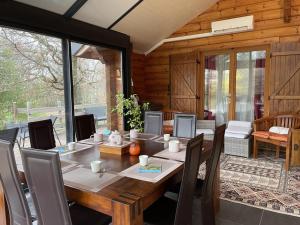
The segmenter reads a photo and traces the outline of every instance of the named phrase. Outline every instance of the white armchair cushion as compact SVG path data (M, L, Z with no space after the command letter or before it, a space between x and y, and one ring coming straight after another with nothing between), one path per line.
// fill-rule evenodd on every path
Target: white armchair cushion
M242 134L249 135L251 133L252 129L251 127L249 128L250 127L236 126L227 126L229 127L225 130L228 132L238 134Z
M214 135L214 130L212 129L196 129L196 134L198 135L203 133L205 135Z
M163 123L163 125L169 126L173 126L174 124L174 120L164 120Z
M229 121L228 123L228 127L232 126L241 127L245 127L250 128L252 127L252 123L247 121Z
M280 134L288 134L289 132L289 128L283 127L274 126L270 128L269 131L270 132Z
M225 132L225 137L228 137L241 139L245 139L250 135L245 134L233 133L226 131Z

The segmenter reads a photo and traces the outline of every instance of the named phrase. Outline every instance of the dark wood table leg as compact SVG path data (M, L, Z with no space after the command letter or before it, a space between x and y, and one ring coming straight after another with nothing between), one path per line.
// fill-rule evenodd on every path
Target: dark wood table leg
M120 198L112 200L112 219L113 225L142 225L144 224L143 219L143 208L141 202L141 200L132 196L125 197L123 194Z
M9 225L9 216L5 200L4 192L2 186L0 182L0 225Z

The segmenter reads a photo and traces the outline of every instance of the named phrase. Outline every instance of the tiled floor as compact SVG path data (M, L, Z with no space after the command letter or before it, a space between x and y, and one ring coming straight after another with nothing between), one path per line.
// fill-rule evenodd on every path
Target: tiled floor
M277 213L244 205L223 200L221 200L220 212L217 216L217 225L300 225L300 218L298 217L291 216Z

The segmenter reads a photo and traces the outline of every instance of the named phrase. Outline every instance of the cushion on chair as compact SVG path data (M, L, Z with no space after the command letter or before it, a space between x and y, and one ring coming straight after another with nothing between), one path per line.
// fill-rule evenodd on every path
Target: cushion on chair
M163 125L169 126L173 126L174 124L174 120L164 120L163 123Z
M270 132L279 134L283 134L287 135L289 132L289 128L283 127L274 126L270 128L269 131Z
M234 126L232 127L238 127L251 128L252 126L251 122L243 121L229 121L228 123L228 127Z
M214 130L210 129L196 129L196 135L198 135L203 133L205 135L214 135Z
M250 135L245 134L233 133L229 132L228 133L226 129L225 133L225 137L228 137L241 139L245 139Z
M288 135L284 134L280 134L272 133L270 131L270 135L269 138L273 140L279 140L277 141L287 142L288 140Z
M270 132L266 131L256 131L252 133L252 135L258 137L268 139L270 135Z
M228 129L227 127L226 131L231 133L242 134L249 135L251 133L252 129L251 127L249 128L250 127L236 126L228 126Z

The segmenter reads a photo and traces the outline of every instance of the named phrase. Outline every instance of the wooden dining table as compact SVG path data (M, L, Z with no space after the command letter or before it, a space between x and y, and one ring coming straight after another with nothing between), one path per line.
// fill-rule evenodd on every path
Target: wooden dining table
M170 185L174 184L180 180L182 176L183 166L180 166L157 183L148 182L127 177L124 177L96 192L89 191L65 185L65 189L68 199L91 209L112 216L113 225L140 225L144 224L143 219L143 211L146 209L163 195ZM91 161L95 160L99 160L103 161L103 166L114 172L120 172L138 163L138 156L131 156L127 154L121 156L104 153L100 153L99 146L92 146L83 151L61 156L61 160L72 161L82 165L89 166ZM165 149L164 144L151 140L134 140L140 145L141 153L151 156ZM1 224L7 225L8 217L8 213L6 209L3 192L1 192L2 188L0 186L0 212ZM212 141L204 141L204 146L201 158L202 163L209 159L212 151ZM215 210L218 210L219 200L219 175L217 174L215 182L214 199ZM20 176L24 178L24 174L20 171Z

